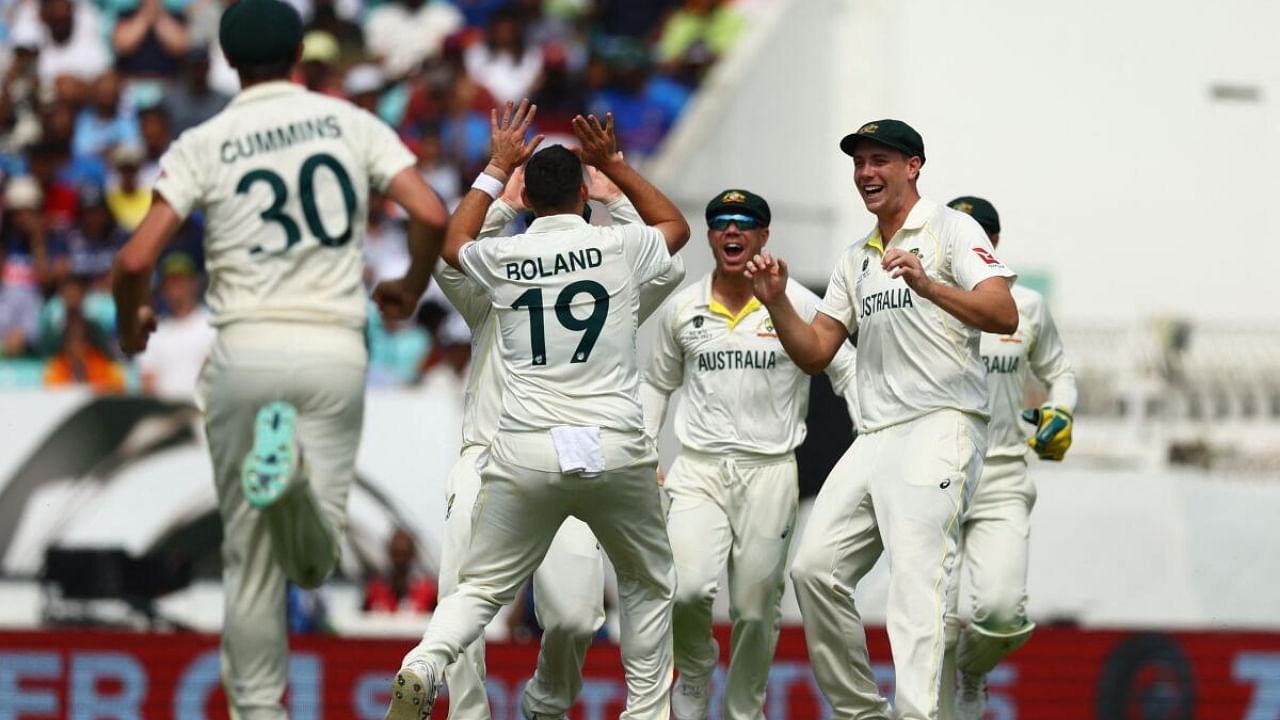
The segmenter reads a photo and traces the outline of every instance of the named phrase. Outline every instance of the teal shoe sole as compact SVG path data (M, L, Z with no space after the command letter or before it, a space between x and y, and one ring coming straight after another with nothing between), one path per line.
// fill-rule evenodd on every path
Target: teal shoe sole
M298 462L295 439L297 423L297 410L286 402L274 402L260 408L255 420L253 449L245 459L242 472L242 484L246 498L251 506L260 510L267 508L285 494Z

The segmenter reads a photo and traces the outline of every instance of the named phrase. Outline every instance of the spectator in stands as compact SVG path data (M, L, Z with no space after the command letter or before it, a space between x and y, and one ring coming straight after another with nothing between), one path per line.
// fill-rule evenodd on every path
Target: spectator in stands
M439 53L446 37L462 29L464 25L464 18L457 8L445 0L393 0L370 10L364 24L365 48L382 66L389 78L397 80L407 75L423 62Z
M72 159L69 149L66 145L55 141L40 141L26 150L31 177L39 186L45 224L48 229L57 231L64 229L74 222L78 203L76 188L81 183L100 184L105 174L99 167L100 162L96 157L91 161L78 162Z
M104 73L93 82L89 104L77 117L72 143L72 154L82 156L104 156L114 147L121 144L140 144L141 134L137 117L133 112L123 109L121 103L122 80L119 74L112 70Z
M681 4L681 0L647 0L643 3L632 0L599 0L599 20L605 34L616 36L629 36L637 38L649 37L652 31L657 28L670 11Z
M428 331L432 340L430 351L423 359L419 375L425 375L438 366L448 367L457 379L461 380L470 361L471 347L471 334L470 329L463 317L449 302L436 284L429 287L417 314L417 323Z
M531 99L538 107L537 121L540 133L572 135L572 117L586 111L589 100L588 89L582 79L575 77L570 71L567 55L561 46L553 45L545 48L543 74Z
M60 348L45 364L44 382L47 387L60 387L83 384L101 392L120 392L126 388L126 376L122 367L108 354L106 337L79 311L68 313ZM71 285L82 282L80 278L68 278L64 285Z
M364 250L366 284L371 290L378 282L402 276L410 264L410 260L405 229L402 223L388 217L385 197L371 190L369 199L366 235Z
M38 319L41 300L39 294L34 288L10 283L5 281L6 252L3 243L0 243L0 358L12 358L30 354L35 348L38 336Z
M460 200L462 192L462 181L457 167L446 160L440 135L434 127L429 127L426 133L413 145L418 159L417 167L425 182L436 192L451 211Z
M304 35L303 46L299 67L302 84L313 92L342 97L342 76L341 69L337 64L340 51L337 41L328 33L321 31L313 31Z
M39 77L37 72L39 37L23 39L19 37L10 39L13 45L0 84L0 139L0 153L15 153L22 147L38 140L41 135L40 117L38 99Z
M180 61L177 78L166 93L162 103L163 110L171 120L173 133L179 135L186 130L206 121L226 106L230 99L228 95L216 90L209 85L210 65L210 49L206 46L197 46L190 49Z
M304 29L309 33L315 31L325 32L334 38L339 48L338 62L343 66L351 66L365 57L364 32L359 25L340 16L337 11L335 0L315 0L312 16Z
M591 99L590 111L600 117L611 111L615 119L617 135L622 150L635 155L649 155L656 151L662 139L674 124L689 97L689 91L669 79L654 74L647 47L637 41L624 39L616 41L605 49L610 67L610 83Z
M123 144L115 147L111 154L113 173L109 179L105 201L116 224L126 232L132 232L140 223L150 206L151 200L151 187L142 184L140 177L141 166L145 153L140 145Z
M108 198L99 186L90 185L80 188L77 221L63 236L63 245L69 274L91 278L91 289L110 294L110 275L115 255L128 239L128 230L120 227L108 206Z
M389 572L384 576L373 576L365 584L364 612L394 612L405 610L416 613L425 613L434 609L437 602L438 587L434 580L420 573L415 569L416 559L416 547L412 536L404 529L395 529L388 544Z
M386 85L385 78L381 70L377 65L369 63L354 65L347 70L343 83L343 90L348 100L359 107L377 115L380 96Z
M9 179L4 192L5 210L4 222L0 232L0 240L4 245L7 258L4 267L3 284L16 289L24 289L40 294L53 291L62 275L55 271L54 259L50 250L50 233L43 209L43 193L37 181L30 177L20 176Z
M728 3L718 0L685 0L683 7L671 15L663 26L657 46L658 61L688 81L695 81L710 64L728 50L740 35L745 23L741 15Z
M465 52L464 58L466 71L476 82L485 87L500 105L508 101L517 102L529 95L542 70L543 59L540 49L526 44L517 9L507 7L494 12L490 17L483 42L473 43Z
M135 6L118 14L112 36L117 70L128 78L169 78L177 73L179 62L191 46L191 35L184 15L166 7L164 0L138 0Z
M115 330L114 302L109 289L102 280L91 275L67 274L58 286L56 292L43 305L40 312L38 349L41 354L47 356L56 353L63 344L68 324L73 316L82 317L90 323L93 337L101 342L98 347L109 353Z
M39 37L38 73L43 86L52 87L58 78L65 76L86 84L108 69L110 57L103 39L101 17L94 5L86 0L40 0L18 4L12 26L12 36L23 39L24 45Z
M194 399L200 371L216 336L207 312L200 303L201 292L200 279L194 261L185 253L171 252L160 265L160 293L168 312L161 319L145 350L138 358L143 390L166 399L189 401Z
M159 160L173 140L172 125L163 105L153 105L139 110L138 117L144 152L144 157L139 170L139 183L145 187L153 187L160 173Z
M459 168L465 178L479 173L487 161L489 150L489 110L478 110L477 98L482 94L487 98L489 93L467 76L461 74L455 80L445 105L445 112L440 122L440 135L445 158ZM496 104L489 104L492 109Z

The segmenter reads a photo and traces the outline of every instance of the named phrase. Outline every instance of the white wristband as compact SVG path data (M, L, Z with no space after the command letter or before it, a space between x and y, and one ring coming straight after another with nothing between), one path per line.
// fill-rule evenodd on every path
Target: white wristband
M486 173L481 172L476 178L471 187L481 191L488 195L495 200L501 195L505 188L504 182Z

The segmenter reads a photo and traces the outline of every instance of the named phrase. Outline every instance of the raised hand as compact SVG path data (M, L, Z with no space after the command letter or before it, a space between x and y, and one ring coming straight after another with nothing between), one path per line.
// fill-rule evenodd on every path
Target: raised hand
M590 199L607 204L623 196L622 191L602 172L594 166L588 164L586 167L589 178L588 190ZM620 151L617 158L622 159L623 155Z
M774 257L767 251L763 251L747 261L747 266L744 275L752 280L753 292L757 299L767 306L779 298L785 296L785 292L789 275L785 261Z
M573 117L572 124L581 147L575 151L583 163L592 167L601 168L611 163L624 161L618 149L612 113L607 113L603 126L595 115L584 117L580 115Z
M524 164L532 155L544 138L541 134L527 141L526 136L536 115L537 105L531 105L526 97L516 108L509 100L500 119L497 107L491 111L491 131L490 164L508 176L518 167Z
M922 297L929 298L933 282L929 277L917 255L900 249L892 249L886 253L882 261L882 268L890 273L891 277L901 277L912 290Z
M521 212L527 209L524 205L523 197L524 181L524 168L522 164L514 169L508 181L500 198L515 211Z

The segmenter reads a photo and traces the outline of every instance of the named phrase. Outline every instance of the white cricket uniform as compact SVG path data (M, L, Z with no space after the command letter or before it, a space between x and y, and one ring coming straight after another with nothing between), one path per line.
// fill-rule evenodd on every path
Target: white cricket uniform
M713 298L711 275L677 293L666 306L642 388L648 434L657 440L671 393L683 385L686 393L676 412L675 429L681 448L663 486L672 498L667 523L678 577L673 622L675 658L684 685L705 686L719 661L719 647L712 635L712 607L721 571L728 565L733 637L724 696L724 719L753 720L762 717L765 689L778 635L787 555L798 508L798 480L794 450L805 439L810 377L789 358L777 337L767 309L753 297L736 315ZM854 349L846 343L827 370L835 389L856 413ZM812 320L820 298L793 280L786 291L802 317Z
M566 518L534 576L535 612L544 631L537 669L525 689L524 706L537 713L557 718L568 711L582 688L581 663L594 635L605 619L603 604L604 564L595 537L579 518ZM466 385L462 454L450 473L444 545L441 558L440 587L442 597L456 589L458 565L470 541L472 511L481 486L479 460L496 435L505 379L497 348L497 330L491 305L483 288L456 269L442 264L434 271L438 285L472 330L471 359ZM477 639L445 673L449 689L449 717L454 720L488 720L490 713L485 685L484 639ZM643 322L684 279L683 262L676 256L669 272L640 287L639 322ZM500 199L491 205L479 237L493 237L514 219L517 212ZM612 219L616 224L642 223L632 204L623 197L607 204Z
M917 254L930 278L966 290L992 277L1015 278L995 257L986 235L971 217L921 198L911 210L901 230L885 245L877 229L842 255L818 310L858 333L857 398L862 417L861 435L831 472L817 498L791 570L814 672L837 720L888 716L888 704L877 692L853 595L857 583L886 549L891 563L887 627L894 653L897 718L937 718L943 654L943 623L960 533L960 519L980 473L985 450L989 409L985 372L979 353L980 331L967 326L881 268L884 252L898 248Z
M1074 373L1044 298L1035 291L1015 284L1011 291L1019 310L1019 326L1013 335L982 334L980 345L992 401L989 444L982 476L964 518L962 552L973 601L973 623L993 633L1010 633L1028 626L1026 586L1030 515L1037 493L1027 474L1028 437L1036 431L1022 420L1028 378L1033 375L1049 388L1048 404L1072 410L1076 405L1077 391ZM953 640L958 630L957 611L960 583L954 583L949 618L952 625L949 640Z
M270 82L245 89L216 117L182 134L161 159L162 174L154 187L181 217L203 208L206 222L205 254L210 280L206 297L218 335L200 379L197 399L205 414L224 531L223 568L226 605L221 668L233 715L246 720L286 718L280 702L286 683L285 577L305 587L317 586L335 566L361 430L367 353L363 334L366 298L362 285L362 249L369 188L384 189L395 174L414 165L414 158L389 127L372 115L344 101L309 92L289 82ZM310 472L309 488L261 513L248 506L240 486L241 465L253 442L253 420L262 404L284 399L299 411L299 436Z
M622 608L622 652L628 687L626 718L666 719L672 671L670 616L675 577L656 484L656 451L643 431L635 352L641 286L669 272L673 263L661 232L643 225L590 226L579 216L555 215L538 218L522 236L482 239L463 248L459 259L466 276L485 289L493 310L504 379L498 430L480 467L482 486L472 514L472 539L461 564L458 589L442 601L421 643L406 656L405 663L421 659L438 674L478 637L501 605L511 602L523 581L538 567L563 521L572 514L587 523L617 570Z

